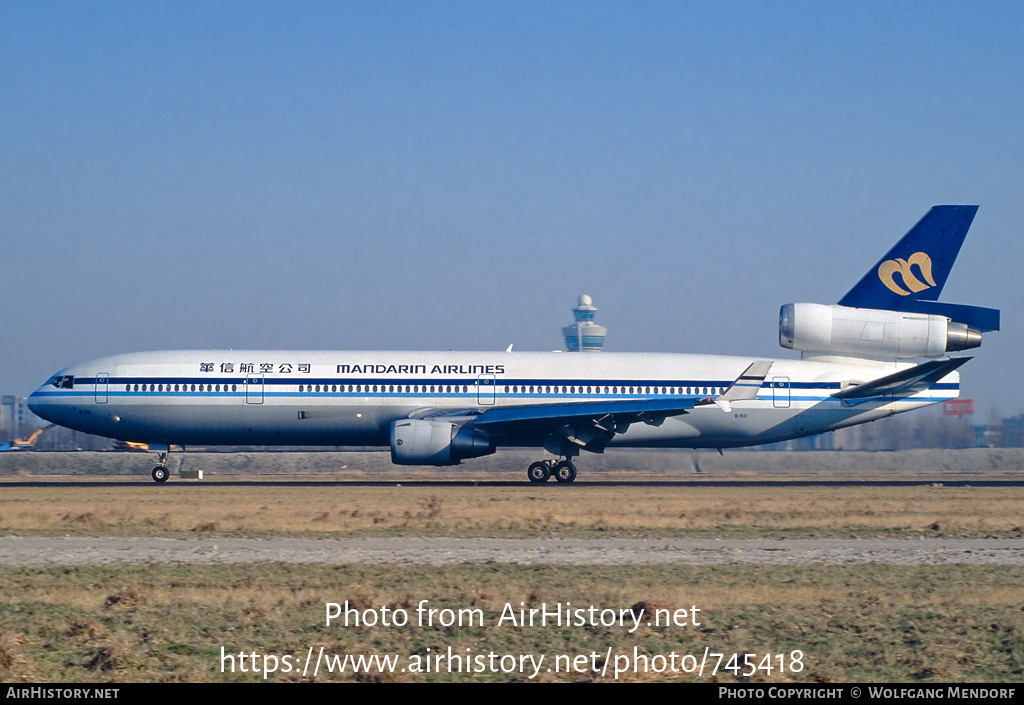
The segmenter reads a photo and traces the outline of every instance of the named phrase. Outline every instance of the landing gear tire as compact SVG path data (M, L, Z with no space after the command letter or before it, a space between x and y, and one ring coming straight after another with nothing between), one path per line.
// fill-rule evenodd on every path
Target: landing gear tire
M575 466L568 459L560 462L554 467L553 474L557 482L566 484L571 483L576 479L577 473Z
M551 474L551 469L547 462L543 461L539 461L530 465L528 469L528 477L532 483L542 483L547 482Z
M158 483L163 483L167 481L169 477L169 471L166 467L161 465L162 466L157 466L153 469L152 474L153 480Z

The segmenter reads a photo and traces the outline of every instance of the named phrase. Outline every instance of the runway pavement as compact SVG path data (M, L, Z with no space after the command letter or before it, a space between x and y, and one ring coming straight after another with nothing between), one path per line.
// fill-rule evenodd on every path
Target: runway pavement
M577 565L680 564L752 564L775 565L850 564L927 565L950 564L993 565L1024 565L1024 539L754 539L750 540L680 539L617 539L365 538L339 539L275 538L259 539L235 538L190 539L101 537L94 538L0 537L0 566L93 565L156 563L213 564L275 562L330 564L406 564L443 565L470 562Z

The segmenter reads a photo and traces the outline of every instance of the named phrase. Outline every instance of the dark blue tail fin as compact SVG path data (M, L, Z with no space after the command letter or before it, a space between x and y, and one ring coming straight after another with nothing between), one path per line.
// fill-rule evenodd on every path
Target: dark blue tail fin
M906 300L937 301L977 211L978 206L935 206L839 301L840 305L861 308L900 310L901 303Z
M981 331L999 330L999 310L937 302L979 206L961 205L945 205L933 207L838 303L847 307L892 310L942 315Z

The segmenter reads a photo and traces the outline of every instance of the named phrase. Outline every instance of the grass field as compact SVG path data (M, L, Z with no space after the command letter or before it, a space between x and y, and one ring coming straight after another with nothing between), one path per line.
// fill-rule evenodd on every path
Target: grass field
M397 656L398 669L451 648L455 654L545 655L535 680L615 680L613 670L602 673L605 661L619 659L624 669L617 680L812 681L1020 681L1024 625L1024 569L1007 567L892 567L870 566L774 567L725 566L577 567L521 567L505 565L465 565L448 568L384 566L156 566L105 568L0 569L0 677L5 681L263 681L262 673L241 673L237 653L273 655L282 671L285 654L295 658L292 672L269 673L267 681L427 680L531 680L532 668L476 673L385 671L373 667L303 676L298 665L311 648L333 654ZM630 634L628 626L497 626L504 605L535 607L564 603L601 608L647 610L699 607L698 626L640 627ZM649 657L704 653L705 648L724 655L754 653L761 667L767 654L788 670L760 670L747 680L726 669L702 678L649 663L648 671L624 666L634 653ZM359 609L406 609L413 624L403 627L325 625L325 602L348 602ZM434 608L480 609L484 626L419 626L415 621L417 603L425 598ZM546 671L560 654L565 664L582 656L587 667L567 672ZM236 656L234 673L221 671L222 650Z
M263 681L262 666L276 664L267 681L615 680L614 666L624 665L618 680L855 682L860 681L1024 681L1024 568L1003 566L521 566L487 563L444 567L271 565L156 565L105 567L0 568L0 679L7 681ZM209 486L181 483L166 486L30 487L5 482L0 498L0 534L167 536L551 536L889 536L1021 536L1023 491L1015 488L885 487L672 487L542 487L250 486ZM403 609L414 617L421 600L438 609L479 610L482 625L326 626L325 603L346 602L360 610ZM565 603L645 615L635 632L621 625L515 626L497 623L507 604L517 610ZM395 658L394 670L366 663L302 674L307 653ZM409 671L451 648L456 656L491 658L482 672L450 672L454 661L426 672ZM671 671L671 656L701 655L724 653L716 675ZM646 626L651 613L699 607L699 626ZM499 660L527 655L546 658L536 670L528 663ZM756 654L751 666L743 666L746 653Z
M320 486L211 486L177 483L168 486L134 485L107 487L29 487L5 483L0 499L0 532L25 534L161 536L227 535L424 536L524 537L683 536L758 537L811 536L895 536L1020 537L1024 531L1024 488L943 487L924 484L910 487L794 487L790 486L724 487L652 485L640 486L479 486L423 487L334 485Z

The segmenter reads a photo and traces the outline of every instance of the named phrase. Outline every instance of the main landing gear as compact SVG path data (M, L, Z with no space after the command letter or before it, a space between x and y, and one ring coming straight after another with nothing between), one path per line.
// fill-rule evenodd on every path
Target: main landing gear
M553 475L557 482L566 484L571 483L576 479L577 471L574 465L568 457L560 461L550 460L539 461L530 465L527 473L529 478L532 483L544 483Z
M160 452L158 458L158 465L153 469L152 474L153 480L158 483L163 483L167 481L170 475L169 470L167 467L167 452Z

